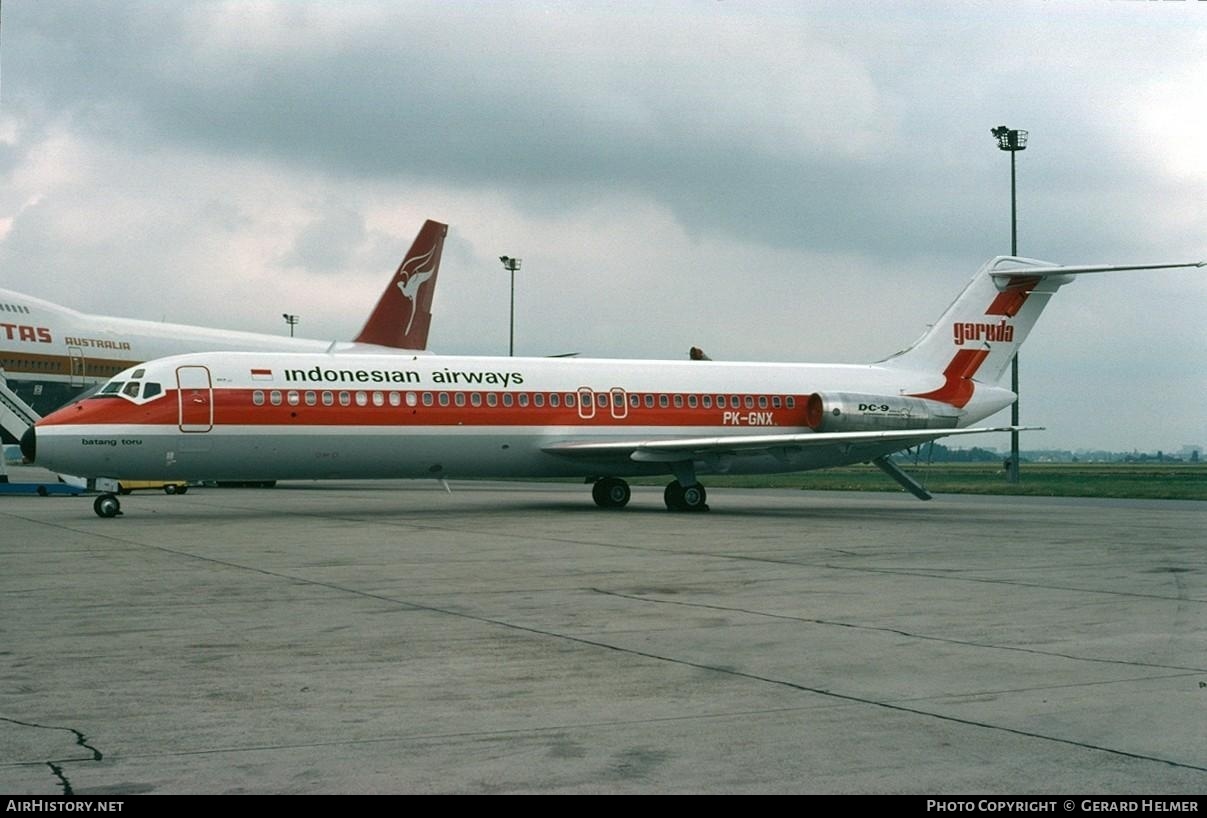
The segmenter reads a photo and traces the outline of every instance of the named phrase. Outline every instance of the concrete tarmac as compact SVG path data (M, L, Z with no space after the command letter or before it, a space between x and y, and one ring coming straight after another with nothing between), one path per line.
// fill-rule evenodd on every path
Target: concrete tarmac
M0 794L278 793L726 792L1202 794L1207 789L1207 503L942 496L926 504L906 495L712 489L710 514L668 514L658 488L636 488L625 511L597 510L585 485L454 483L451 496L434 482L284 484L271 490L193 489L183 496L144 494L123 498L124 517L94 517L91 498L0 497Z

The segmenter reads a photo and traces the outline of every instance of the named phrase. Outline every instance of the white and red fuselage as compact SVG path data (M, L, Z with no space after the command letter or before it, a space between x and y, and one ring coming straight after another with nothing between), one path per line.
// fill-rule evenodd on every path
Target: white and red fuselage
M875 366L435 356L214 353L167 358L133 369L114 379L101 395L56 413L37 425L37 462L79 474L144 479L178 478L232 480L315 478L586 476L666 473L666 458L633 459L633 451L664 441L819 433L838 423L833 404L842 401L843 416L860 413L867 429L959 428L1008 406L1014 393L983 387L963 408L905 396L933 391L944 384L943 376ZM864 461L909 444L895 438L806 447L783 444L744 452L701 443L695 465L701 471L771 472L807 469Z
M972 424L1010 405L1016 396L998 382L1051 296L1081 273L1194 265L1066 267L1012 256L987 261L943 314L913 346L881 362L865 365L472 357L350 352L318 353L220 352L168 357L115 375L98 396L50 414L21 443L27 458L61 472L97 478L217 480L578 476L596 480L595 499L602 506L619 507L629 500L623 476L670 472L677 479L667 488L667 506L690 510L706 508L698 472L752 473L805 470L870 460L924 499L926 495L883 456L946 435L985 432ZM103 516L117 512L113 504L96 510Z

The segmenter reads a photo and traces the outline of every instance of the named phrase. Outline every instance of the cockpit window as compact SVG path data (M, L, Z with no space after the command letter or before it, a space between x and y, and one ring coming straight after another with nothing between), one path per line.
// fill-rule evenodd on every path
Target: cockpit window
M132 381L112 381L104 385L98 393L98 397L122 397L133 400L146 401L163 394L163 389L161 384L157 382L151 382L143 383L131 380Z
M145 369L138 369L133 372L131 377L135 379L139 379L143 377L145 373Z

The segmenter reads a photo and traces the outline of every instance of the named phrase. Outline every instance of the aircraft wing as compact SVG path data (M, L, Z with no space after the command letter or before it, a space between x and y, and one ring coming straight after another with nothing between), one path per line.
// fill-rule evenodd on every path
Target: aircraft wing
M752 455L783 452L818 446L835 446L899 442L902 448L952 435L1038 430L1044 427L1018 427L1006 426L893 431L765 434L661 439L636 439L608 441L570 441L553 443L541 449L548 453L572 458L597 460L621 457L638 462L676 462L727 455Z

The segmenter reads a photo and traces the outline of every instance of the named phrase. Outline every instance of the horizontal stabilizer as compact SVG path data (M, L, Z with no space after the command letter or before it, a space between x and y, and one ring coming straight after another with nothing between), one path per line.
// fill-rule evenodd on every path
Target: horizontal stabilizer
M1169 264L1127 265L1027 266L1021 266L1016 269L997 269L990 273L1000 287L1003 280L1007 281L1020 276L1033 277L1044 277L1125 271L1151 270L1189 268L1201 268L1207 266L1207 259L1196 262Z

